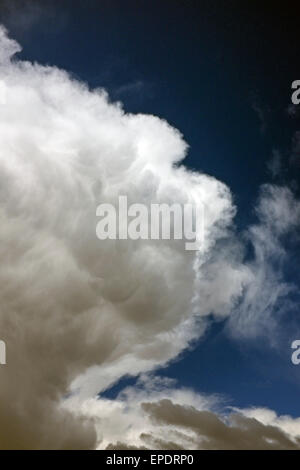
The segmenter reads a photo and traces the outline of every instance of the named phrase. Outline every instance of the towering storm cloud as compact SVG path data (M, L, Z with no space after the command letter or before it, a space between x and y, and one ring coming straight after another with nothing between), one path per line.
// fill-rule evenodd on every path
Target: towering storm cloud
M246 302L257 295L254 282L267 257L261 257L253 263L243 263L243 246L232 233L232 222L235 212L229 189L213 177L189 171L181 163L186 154L187 146L180 133L163 120L153 116L126 114L119 103L111 103L103 90L92 90L58 68L17 60L14 56L21 49L2 26L0 34L0 335L7 345L7 365L0 368L0 442L2 448L95 448L103 438L103 430L96 433L95 416L83 409L86 405L67 406L69 393L83 401L103 390L127 373L135 375L150 371L175 357L204 331L209 314L224 317L234 312L244 293L248 293L240 311L244 314L236 323L240 327L255 316ZM204 208L204 241L199 252L187 252L182 241L128 240L98 240L96 236L96 208L101 203L117 204L119 195L126 195L131 203L191 203ZM157 420L169 420L159 404L143 408ZM254 232L258 247L260 231ZM275 200L272 190L267 195ZM170 409L171 403L162 402ZM180 409L176 408L180 420Z

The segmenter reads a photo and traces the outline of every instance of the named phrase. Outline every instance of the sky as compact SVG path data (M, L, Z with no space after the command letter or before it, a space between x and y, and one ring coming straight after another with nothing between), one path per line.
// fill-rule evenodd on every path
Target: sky
M1 241L0 338L7 343L7 364L0 367L0 448L300 448L300 367L291 362L293 340L300 339L299 299L300 223L300 107L291 103L291 83L300 78L297 42L299 20L290 2L281 7L268 2L208 1L80 1L2 1L0 7L0 84L4 84L6 100L0 116ZM205 205L205 243L199 255L185 252L179 243L101 243L95 238L95 209L100 202L115 202L119 194L126 194L133 202L191 202Z

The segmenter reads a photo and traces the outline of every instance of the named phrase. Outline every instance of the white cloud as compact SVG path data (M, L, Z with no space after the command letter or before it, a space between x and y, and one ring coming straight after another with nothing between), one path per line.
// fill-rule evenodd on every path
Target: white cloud
M136 375L167 363L204 332L208 315L228 316L247 288L246 299L241 308L242 325L248 315L253 317L253 300L263 294L256 286L256 273L267 274L261 247L278 246L270 233L273 228L280 234L293 219L285 212L292 200L286 190L268 189L284 196L283 206L271 205L276 222L269 216L262 201L258 215L263 218L263 228L252 228L250 232L255 241L257 258L252 266L243 262L243 247L232 234L232 222L235 212L229 188L212 177L189 171L181 164L188 148L179 132L161 119L151 116L126 114L119 104L110 103L104 90L91 90L58 68L9 59L21 49L16 42L9 39L5 30L0 28L0 82L5 85L6 99L0 111L0 252L1 261L0 284L0 333L7 346L7 365L0 370L0 440L2 448L85 448L95 446L97 439L92 418L87 420L61 406L71 387L73 398L88 405L90 418L94 407L105 417L105 403L89 398L108 387L126 373ZM147 204L165 202L191 203L204 205L204 243L199 253L185 251L184 241L99 241L96 236L96 207L103 202L117 203L119 194L127 194L129 201ZM258 301L264 310L269 306L267 299ZM121 406L117 401L113 408L117 412Z
M299 227L300 219L300 204L288 188L271 185L264 185L261 189L260 197L256 209L258 223L251 226L247 229L246 237L253 247L254 257L248 262L244 262L249 274L249 281L245 286L244 293L230 317L230 324L232 332L240 337L256 337L262 335L268 336L271 342L276 342L277 338L276 326L279 317L286 313L286 306L290 306L286 296L297 287L284 281L284 265L288 256L282 240L287 234Z
M192 339L200 335L206 325L194 316L199 311L195 298L198 266L209 256L217 239L225 235L234 213L230 192L226 186L212 177L190 172L182 166L175 167L185 156L187 147L180 133L162 120L153 116L126 114L119 105L110 103L103 89L90 91L87 86L70 78L67 73L57 68L8 59L21 48L0 28L1 52L0 79L6 86L6 103L0 107L0 215L1 219L0 330L8 348L8 365L1 373L0 406L1 422L5 414L15 430L17 438L0 429L1 442L4 447L50 447L73 446L72 438L66 442L65 435L72 436L73 418L63 416L59 404L74 379L73 389L84 384L83 393L96 393L127 373L137 374L164 363L182 351ZM147 204L154 202L191 202L205 205L205 242L199 255L184 251L184 241L148 241L144 243L107 241L101 243L96 236L96 208L100 202L117 202L119 194L127 194L129 201ZM83 446L93 446L93 433L87 434L84 426ZM202 318L210 313L211 305L201 307ZM85 372L90 379L84 381L78 377ZM7 409L7 403L14 403L13 407Z
M265 408L259 408L241 409L236 408L235 410L241 413L245 416L249 418L253 418L265 425L269 425L278 427L293 438L300 438L300 418L294 418L288 415L278 415L272 410Z
M1 45L0 52L0 63L5 65L11 58L16 53L21 51L21 48L17 42L7 37L7 32L4 27L0 26L0 41Z
M81 413L93 417L98 434L98 449L155 449L159 450L182 449L296 449L300 449L300 420L287 416L277 416L274 411L261 408L225 410L221 397L198 394L187 388L175 388L176 383L150 376L144 378L134 387L128 387L114 400L99 398L91 398L81 402L75 397L68 400L68 407L76 413Z

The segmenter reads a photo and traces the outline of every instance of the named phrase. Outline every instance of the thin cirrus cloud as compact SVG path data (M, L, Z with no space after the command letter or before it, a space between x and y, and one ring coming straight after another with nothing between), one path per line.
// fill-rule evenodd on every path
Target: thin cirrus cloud
M111 103L103 90L91 90L59 68L26 62L13 58L21 47L0 27L0 77L2 96L0 119L0 216L1 220L0 239L1 264L0 283L0 332L7 345L7 365L0 370L0 440L2 448L94 448L116 443L118 436L106 435L104 401L94 397L125 375L147 373L167 363L203 334L209 317L237 317L239 326L251 318L251 332L267 311L267 319L273 316L262 301L259 319L248 306L254 301L259 303L262 292L255 285L257 274L273 268L266 254L274 244L278 246L281 232L294 227L299 204L287 189L268 186L261 195L258 226L248 231L256 247L255 261L244 262L244 245L234 233L233 220L236 211L228 187L211 176L190 171L181 164L188 148L179 132L155 116L126 114L120 104ZM204 208L204 242L199 253L185 251L184 242L171 240L134 242L130 240L100 242L96 236L96 208L100 202L117 203L120 194L126 194L130 202L152 203L171 202L201 204ZM173 406L162 395L162 405L141 405L135 391L127 397L133 410L142 409L155 423L164 420L171 426L161 408ZM263 209L265 200L272 204L277 232L271 236L268 215ZM182 393L175 390L170 394L178 398L174 405L185 407L193 391ZM187 404L199 408L201 399L194 394ZM281 298L285 295L280 279L273 277ZM287 200L283 219L280 207L283 200ZM133 411L142 426L147 422ZM292 210L289 217L285 210Z

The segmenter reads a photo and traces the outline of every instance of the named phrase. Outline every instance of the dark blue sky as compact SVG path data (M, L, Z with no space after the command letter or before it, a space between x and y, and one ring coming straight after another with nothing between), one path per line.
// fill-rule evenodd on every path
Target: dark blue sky
M299 125L299 118L288 116L287 109L290 102L292 80L300 79L298 40L299 23L294 6L288 2L281 8L265 1L263 6L257 1L187 1L167 0L160 1L107 0L82 2L62 0L58 2L4 2L0 9L0 19L23 46L22 58L64 68L93 87L105 87L113 100L122 100L126 111L148 113L162 117L182 132L190 147L185 165L215 176L230 186L239 211L236 221L241 230L254 220L253 209L260 185L271 180L267 165L275 148L281 152L284 169L275 182L289 184L299 193L299 165L290 163L292 138ZM270 407L280 413L288 413L299 416L300 368L292 365L290 359L290 336L285 335L280 349L272 349L261 341L241 342L230 338L223 322L210 328L205 336L195 347L159 373L177 379L180 385L193 387L202 392L225 394L229 404L243 407L253 405ZM299 278L299 254L294 247L293 262L286 268L286 277ZM129 381L125 380L107 394L113 397ZM295 312L291 312L299 331L294 331L294 337L300 336L300 322ZM13 9L15 3L27 5Z

